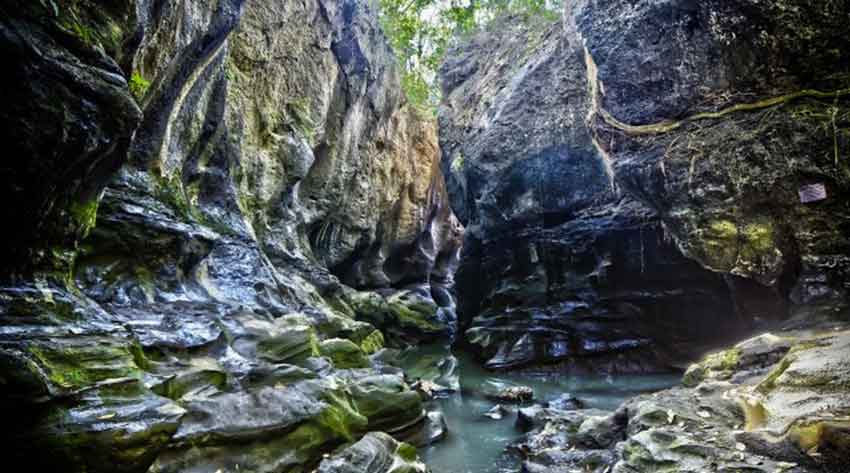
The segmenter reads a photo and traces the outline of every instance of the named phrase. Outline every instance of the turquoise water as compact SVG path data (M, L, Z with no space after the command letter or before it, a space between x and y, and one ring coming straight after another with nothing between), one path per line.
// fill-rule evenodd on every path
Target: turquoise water
M485 370L469 356L461 353L456 355L457 360L454 381L459 376L460 392L443 399L434 400L431 407L443 411L450 431L444 440L431 446L420 449L420 453L434 473L498 473L519 471L518 461L505 452L505 447L523 435L514 426L516 417L514 409L506 405L511 411L500 420L493 420L482 415L498 403L485 398L480 392L487 386L500 387L514 385L532 386L537 402L552 400L567 392L583 401L588 408L615 409L626 399L640 393L661 390L679 383L681 375L582 376L524 373L493 373ZM426 369L447 353L442 347L426 347L404 355L404 362L415 377L434 378L441 384L450 384L449 376L453 363L444 361L442 369Z

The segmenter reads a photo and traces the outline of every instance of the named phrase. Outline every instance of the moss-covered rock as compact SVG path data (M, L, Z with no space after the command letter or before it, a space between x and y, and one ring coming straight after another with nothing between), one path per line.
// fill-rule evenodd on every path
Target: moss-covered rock
M126 342L107 338L76 338L57 341L42 340L29 343L26 349L31 359L37 364L58 393L77 391L110 380L129 378L137 379L141 378L141 370L135 361L133 348Z
M525 414L538 419L529 423L536 428L521 445L530 453L531 468L553 467L576 468L602 448L604 455L595 455L600 461L590 471L735 471L742 468L755 472L775 472L842 471L849 446L850 406L846 395L850 369L848 345L850 332L832 329L826 332L792 331L764 334L708 356L689 371L692 380L687 385L630 399L613 413L605 415L575 411L571 416L545 409ZM569 444L570 455L548 455L553 450L564 449Z
M741 350L736 348L726 350L708 355L699 362L689 366L683 378L683 385L691 387L695 386L707 378L716 379L727 379L733 375L735 370L738 366L738 362L741 354Z
M201 391L210 389L221 390L225 388L227 381L227 373L219 369L198 369L185 372L178 373L168 378L162 382L151 387L152 391L161 396L174 400L179 400L185 396L193 396L198 395Z
M369 362L362 348L350 340L336 338L322 341L319 347L320 354L331 359L334 366L340 369L359 368L369 367Z
M293 472L306 471L318 464L323 455L340 445L354 441L367 431L367 419L357 411L346 393L335 388L332 382L326 380L297 383L284 389L267 387L251 392L244 392L197 400L187 405L188 413L176 435L178 441L153 464L150 471L162 473L175 473L195 469L221 468L226 465L239 463L240 469L263 472L282 471Z
M25 458L28 454L44 456L33 461L34 465L49 466L67 471L106 472L110 471L127 472L144 471L165 448L178 427L180 418L184 413L183 409L166 399L152 394L138 380L130 380L118 384L99 387L86 393L81 404L71 407L57 407L45 418L41 419L40 427L18 434L33 443L43 445L43 449L22 451L15 454Z
M279 329L260 339L256 346L257 355L266 360L277 363L297 363L303 361L307 358L320 355L321 351L316 333L312 327L303 325L296 325Z
M384 347L385 340L383 335L379 330L374 330L365 338L361 341L360 346L365 354L370 355L375 353Z
M372 432L365 436L359 441L326 459L322 461L318 469L318 473L424 473L428 471L424 463L420 461L415 448L408 444L396 442L392 437L380 432Z
M449 333L452 327L446 321L440 319L440 309L433 300L427 299L414 292L408 291L401 291L387 296L375 293L360 292L350 296L349 303L357 318L368 322L380 329L391 343L400 343L411 340L423 342L436 339Z
M360 379L350 386L352 398L357 410L369 419L369 429L383 431L391 433L406 429L422 421L425 417L425 413L420 395L409 388L400 375L376 375Z

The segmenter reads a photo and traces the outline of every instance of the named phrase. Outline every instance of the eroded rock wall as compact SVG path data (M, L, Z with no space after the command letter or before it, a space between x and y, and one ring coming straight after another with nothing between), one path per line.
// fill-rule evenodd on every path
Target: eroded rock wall
M110 2L97 12L75 9L54 10L36 2L10 2L2 4L2 58L8 69L3 81L7 99L0 116L7 156L2 167L3 218L10 226L8 242L0 255L5 273L27 272L56 263L67 267L65 251L93 227L98 197L109 177L125 162L132 135L141 117L140 111L130 92L125 72L130 59L127 53L138 23L134 5L128 2Z
M590 122L601 146L610 156L623 187L657 210L684 252L711 270L741 276L773 290L796 311L823 305L824 312L846 311L848 237L847 202L848 176L847 95L849 62L844 29L850 10L846 2L668 2L640 2L630 7L633 14L601 22L599 14L621 6L615 2L577 2L569 12L584 43L596 108ZM805 203L800 193L806 185L824 186L825 199ZM619 45L624 41L632 46L625 51Z
M441 113L441 137L451 198L469 231L457 279L464 299L459 302L467 339L497 366L517 352L521 363L550 363L558 359L533 347L536 341L571 337L592 340L589 328L609 323L607 303L617 299L586 296L637 285L634 295L653 296L659 305L641 305L641 297L630 295L627 327L635 331L642 316L662 320L667 298L693 290L708 295L702 311L681 300L674 306L671 332L683 323L700 328L690 341L698 344L731 328L760 329L757 336L708 355L687 370L681 386L631 399L614 412L553 406L520 409L517 424L531 431L515 445L527 472L761 471L836 472L847 470L848 446L848 239L848 63L846 27L850 18L850 3L829 1L631 1L568 1L561 31L540 44L520 28L501 27L462 46L442 68L446 96ZM630 260L617 251L605 252L598 241L613 241L611 248L629 248L628 216L644 215L638 226L643 232L657 224L669 253L644 252L650 265L662 265L655 283L680 289L658 293L635 262L622 279L605 279ZM552 268L581 268L575 260L563 264L557 253L539 251L540 243L553 240L574 252L592 241L588 259L600 268L563 293L553 289ZM604 163L612 187L546 226L552 198L573 195L575 182L597 183L581 163ZM514 169L535 169L540 140L575 142L576 128L590 135L584 153L562 152L529 179ZM535 82L528 73L553 54L555 44L573 44L569 57ZM606 366L613 350L596 353L566 353L560 363L575 367L587 362ZM584 213L601 206L611 217L583 227ZM656 331L648 337L650 346L669 346L670 339ZM581 297L590 315L576 318L573 300ZM568 133L539 123L558 124L560 119L572 124ZM690 274L666 261L689 261ZM681 283L688 274L701 275L692 285ZM533 246L512 237L526 234Z
M847 69L846 40L839 25L846 24L849 7L843 2L652 2L568 1L563 21L549 25L508 19L453 50L440 70L445 98L439 115L443 163L453 205L468 230L458 276L461 320L466 340L494 367L557 363L571 369L637 371L663 368L667 360L691 357L715 342L798 315L811 318L847 314L847 245ZM798 193L807 185L824 186L827 199L805 204Z
M664 370L678 359L700 353L708 341L703 334L732 335L745 329L748 322L737 314L725 279L682 255L654 209L622 190L610 157L596 146L594 132L585 124L593 106L588 90L582 42L565 34L563 23L525 24L517 19L510 19L452 52L441 70L445 96L440 117L444 167L454 207L467 228L462 262L457 275L465 339L494 369L546 364L573 371L634 372Z
M398 370L383 370L368 357L389 344L401 345L450 334L455 315L450 289L462 231L447 202L434 124L404 104L394 59L368 2L345 0L184 2L20 2L17 9L3 5L3 49L15 68L17 94L2 120L20 157L3 173L17 206L6 210L25 217L13 253L20 263L4 265L0 327L0 379L3 411L18 427L3 444L8 456L38 468L68 471L303 471L317 467L323 455L372 431L385 431L400 439L415 438L428 420L419 395L410 390ZM381 441L358 444L389 465L420 465L408 446L373 436Z

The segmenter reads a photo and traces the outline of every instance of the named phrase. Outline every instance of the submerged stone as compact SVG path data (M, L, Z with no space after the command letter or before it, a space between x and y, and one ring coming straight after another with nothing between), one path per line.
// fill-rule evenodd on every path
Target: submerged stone
M507 414L507 410L501 405L497 404L489 410L483 413L483 416L493 420L500 420Z
M531 402L534 398L534 392L532 388L525 386L509 386L487 385L483 388L483 395L489 399L497 401L511 403L526 403Z

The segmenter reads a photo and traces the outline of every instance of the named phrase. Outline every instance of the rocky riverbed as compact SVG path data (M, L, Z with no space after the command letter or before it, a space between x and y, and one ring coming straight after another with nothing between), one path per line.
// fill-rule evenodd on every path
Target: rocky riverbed
M602 376L598 375L561 376L544 371L508 372L494 372L484 369L471 354L460 351L451 354L445 346L431 345L406 351L401 358L401 366L409 376L444 388L429 396L427 405L443 414L447 429L445 437L421 450L423 458L435 473L497 473L515 471L520 467L523 451L517 448L524 440L525 433L542 420L536 415L528 415L546 406L568 411L589 412L600 410L613 411L628 398L643 393L654 392L679 383L680 376L675 374ZM528 398L518 399L511 394L516 392L531 393Z
M766 333L742 342L727 350L712 354L688 369L682 386L630 399L613 412L547 409L531 410L527 415L535 429L516 446L524 457L523 470L530 472L570 472L574 471L613 472L671 471L692 472L712 471L797 472L815 471L842 472L848 469L847 438L850 427L850 399L842 387L847 384L850 335L843 326L824 331L805 331L791 330Z

